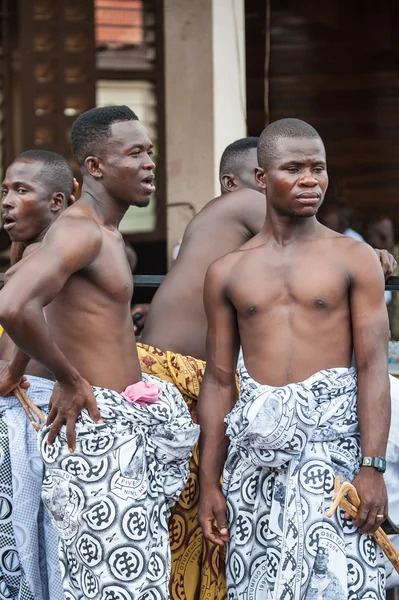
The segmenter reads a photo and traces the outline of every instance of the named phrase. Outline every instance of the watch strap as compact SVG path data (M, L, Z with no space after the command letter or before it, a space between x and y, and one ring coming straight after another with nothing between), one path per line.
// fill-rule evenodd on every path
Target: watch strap
M362 466L373 467L378 471L384 473L386 470L386 461L383 457L377 456L375 457L365 456L361 458L360 465Z

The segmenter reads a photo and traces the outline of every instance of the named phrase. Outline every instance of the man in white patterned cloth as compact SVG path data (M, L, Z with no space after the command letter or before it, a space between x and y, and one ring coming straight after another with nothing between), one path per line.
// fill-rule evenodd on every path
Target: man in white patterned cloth
M2 361L0 371L0 489L2 509L0 519L0 598L31 600L63 600L63 594L58 557L58 542L55 530L41 500L41 490L44 473L43 463L37 447L37 435L16 397L12 394L16 380L8 361L12 359L15 349L13 343L4 332L0 341ZM37 249L49 228L74 199L72 195L74 184L73 173L67 161L56 153L40 150L30 150L19 155L7 169L2 185L2 216L4 228L13 242L13 246L20 244L23 252L19 259L23 261ZM25 371L27 376L21 383L22 388L29 388L29 394L33 402L46 413L54 384L52 374L41 365L31 360ZM7 271L6 278L10 277L19 264Z
M22 263L0 293L0 322L20 351L13 364L14 385L20 380L30 356L42 364L56 377L47 424L40 432L39 441L46 472L43 488L43 498L58 533L63 588L66 600L86 598L104 600L165 600L169 597L170 551L167 523L171 507L181 493L188 476L188 463L199 434L182 397L173 386L156 378L141 374L130 310L133 283L124 243L117 227L130 205L147 206L155 187L151 139L135 114L125 105L88 110L74 122L71 135L72 150L83 176L82 196L74 205L68 208L50 228L37 250Z
M328 185L324 144L314 128L298 119L284 119L268 126L259 138L257 181L267 194L267 216L261 232L237 250L216 261L207 271L204 299L208 321L207 365L198 405L200 429L200 499L199 516L205 537L219 544L227 543L227 579L229 600L341 598L384 598L385 574L382 554L370 535L387 517L387 496L383 476L390 419L390 396L387 366L388 320L384 297L384 279L375 254L369 246L326 229L315 219ZM330 519L326 517L333 491L334 475L353 482L361 501L358 517L354 522L340 510ZM240 398L235 397L235 368L240 341L243 348L244 363L240 370ZM353 349L357 368L351 366ZM223 491L218 485L223 470Z

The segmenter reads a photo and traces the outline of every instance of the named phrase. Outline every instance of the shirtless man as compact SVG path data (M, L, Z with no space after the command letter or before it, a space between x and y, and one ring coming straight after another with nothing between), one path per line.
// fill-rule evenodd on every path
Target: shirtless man
M0 519L0 577L2 581L0 592L0 597L43 600L48 597L63 600L63 593L57 552L58 540L48 516L44 515L41 500L41 489L44 473L42 461L37 449L37 435L15 396L5 396L13 391L19 376L9 372L8 364L4 363L0 373L0 422L2 459L0 463L0 477L3 502L9 503L12 517L4 522ZM15 244L20 243L24 250L23 261L38 247L50 227L73 199L72 193L74 183L72 170L65 159L56 153L38 150L23 152L8 168L2 184L2 216L5 229ZM34 377L23 378L21 385L24 389L29 387L29 395L34 403L46 412L53 384L51 373L38 363L31 360L25 372ZM4 332L0 341L3 358L12 358L16 347ZM11 554L17 567L11 572L4 569ZM24 531L24 536L17 538L20 530ZM44 516L44 531L40 528ZM44 577L42 567L45 563L46 567ZM17 486L11 482L21 482Z
M220 178L222 194L208 203L190 222L186 228L178 256L153 298L140 341L165 352L170 351L205 360L206 319L203 304L203 288L206 270L214 260L238 247L258 233L265 218L265 207L264 198L256 184L254 174L257 163L256 150L257 138L245 138L228 146L222 156L220 167Z
M265 201L254 178L254 172L257 165L257 158L254 146L259 138L245 138L228 146L222 156L220 168L220 179L222 195L209 202L190 222L186 228L178 256L152 300L140 340L143 344L151 346L164 352L169 351L205 360L206 319L203 302L203 294L205 275L210 264L218 258L242 245L260 231L263 225L266 213ZM395 259L385 251L376 250L386 276L391 275L397 265Z
M311 576L320 547L329 547L330 568L343 587L345 595L382 597L383 587L381 553L375 549L373 540L365 535L374 531L387 516L387 494L382 474L390 421L389 379L387 369L388 321L384 298L384 279L376 256L369 246L325 228L315 219L328 185L324 144L312 126L295 119L284 119L268 126L259 138L257 182L267 192L267 215L262 231L239 249L219 259L207 270L204 298L208 322L206 371L197 410L201 427L200 451L200 521L206 538L228 547L226 563L229 598L310 597L318 582ZM334 474L353 481L361 500L358 517L353 524L340 513L330 520L324 515L331 502ZM243 347L245 365L240 370L240 399L236 402L235 372L239 344ZM282 509L274 494L277 481L286 488L282 529L277 521ZM349 572L364 573L362 581L347 576ZM223 494L218 486L224 465ZM354 349L357 368L351 367ZM359 534L353 535L353 526L357 526ZM358 467L361 454L364 466Z
M129 581L132 589L153 590L152 566L160 568L157 588L162 597L167 595L169 572L159 564L168 565L170 552L166 527L169 509L183 487L190 454L197 433L182 398L171 386L142 382L130 311L133 283L124 243L117 227L130 205L146 206L154 189L154 164L151 157L153 146L146 130L127 106L96 108L80 115L72 127L71 140L72 150L83 176L82 194L78 202L66 210L47 232L39 248L20 264L0 293L0 323L20 349L41 363L54 374L56 381L52 395L48 424L40 433L41 452L47 468L43 496L59 535L64 574L63 585L67 597L100 597L110 590L116 595L118 581ZM155 455L156 442L148 449L147 442L152 436L152 425L158 425L157 433L163 432L160 416L169 423L168 435L158 442L165 450ZM122 545L127 563L135 565L124 580L115 545ZM148 524L137 539L130 528L135 519L129 509ZM100 505L107 508L107 543L104 547L104 521L96 516ZM14 381L18 382L24 371L20 363ZM145 423L147 437L141 437L142 426L136 423ZM166 461L161 474L157 473L158 463ZM169 476L168 485L162 486L164 476ZM95 548L95 561L89 553ZM146 481L153 482L149 491Z

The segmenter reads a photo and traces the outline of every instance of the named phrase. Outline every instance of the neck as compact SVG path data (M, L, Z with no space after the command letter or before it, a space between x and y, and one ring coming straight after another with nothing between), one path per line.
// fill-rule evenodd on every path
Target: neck
M263 229L264 234L269 238L271 238L279 245L288 245L294 241L307 238L313 234L319 226L316 216L309 217L286 216L277 213L268 206L267 211L266 218Z
M27 247L33 245L33 244L37 244L42 242L44 238L54 221L50 223L49 223L46 228L45 228L33 239L28 242L26 242L26 245Z
M128 208L125 204L120 203L105 190L103 186L95 181L90 181L90 183L85 182L83 183L81 196L79 200L80 205L85 204L91 206L98 215L101 222L104 226L117 229Z

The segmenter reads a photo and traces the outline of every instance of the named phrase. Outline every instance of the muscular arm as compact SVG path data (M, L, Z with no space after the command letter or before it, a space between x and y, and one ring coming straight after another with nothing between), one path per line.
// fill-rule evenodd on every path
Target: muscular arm
M43 308L54 300L72 274L90 265L98 255L102 242L101 231L94 222L74 217L62 216L50 229L38 250L29 257L19 268L0 293L0 322L15 344L24 352L45 366L55 375L57 382L51 400L52 406L48 422L53 423L49 437L49 444L54 440L62 424L67 422L67 438L70 449L74 450L75 440L74 424L83 407L87 407L94 421L98 422L101 418L90 386L69 362L53 340L44 317Z
M53 340L44 317L43 308L55 299L70 276L90 264L98 254L101 244L101 233L94 223L74 218L64 217L53 225L46 236L39 250L32 255L16 272L0 293L0 322L15 344L27 354L47 367L55 376L58 381L72 381L78 373L67 360Z
M358 378L358 413L362 456L385 456L390 424L390 390L388 374L388 355L389 325L384 296L384 277L376 255L368 245L358 245L353 254L353 270L351 275L350 298L351 316L354 347ZM362 504L356 524L362 533L373 531L385 519L382 517L376 518L377 514L387 516L387 497L382 475L371 467L362 467L354 483L357 487ZM374 492L371 497L369 491Z
M206 346L207 365L198 403L198 420L201 429L200 442L200 487L201 491L200 510L200 522L206 537L216 543L222 544L228 540L226 511L224 499L220 490L220 478L228 449L228 440L225 434L224 418L232 409L236 400L235 368L237 360L239 343L235 309L225 296L223 288L224 259L210 266L206 277L204 291L204 303L208 321L208 328ZM216 519L218 531L212 526Z

